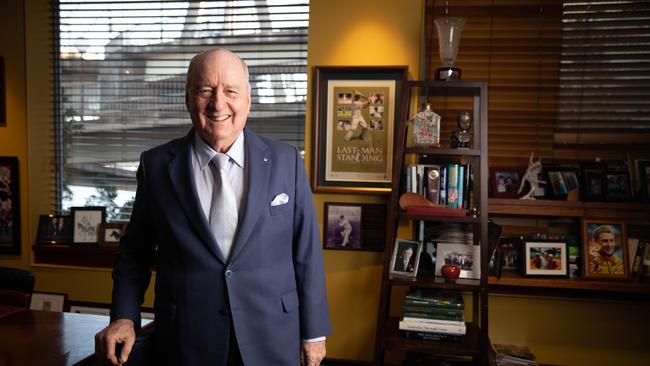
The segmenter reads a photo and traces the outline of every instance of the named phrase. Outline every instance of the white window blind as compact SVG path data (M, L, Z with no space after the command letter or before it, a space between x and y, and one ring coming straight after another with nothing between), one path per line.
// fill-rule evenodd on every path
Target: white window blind
M563 9L562 46L560 75L559 120L555 130L555 158L559 160L591 159L614 160L623 160L630 151L647 151L650 140L650 2L646 1L589 1L585 2L565 1Z
M190 59L199 52L216 47L224 47L236 53L246 61L250 69L253 103L247 126L260 134L279 139L304 149L304 133L307 78L307 34L309 11L309 0L226 1L77 0L58 0L53 4L55 105L57 168L57 210L65 212L70 206L98 205L107 207L109 220L127 220L136 186L135 176L139 155L142 151L187 133L192 123L185 109L184 90L186 70Z

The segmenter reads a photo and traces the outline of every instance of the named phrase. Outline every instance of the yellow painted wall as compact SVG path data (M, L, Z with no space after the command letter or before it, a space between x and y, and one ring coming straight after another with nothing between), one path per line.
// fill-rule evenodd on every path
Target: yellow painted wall
M53 188L49 178L52 158L48 143L51 136L50 95L48 54L49 16L48 0L0 1L0 54L4 56L7 69L8 111L9 126L0 129L0 155L20 157L21 170L22 256L0 256L0 265L30 268L36 273L38 291L64 292L76 301L109 302L111 288L110 271L96 269L33 265L31 247L39 214L47 213L51 208ZM609 365L617 364L640 365L650 364L650 342L643 331L650 327L650 315L648 303L566 299L492 295L490 299L490 335L494 341L529 345L542 362L569 365ZM311 0L308 66L362 65L408 65L411 78L418 78L423 7L421 0L379 0L371 1ZM370 252L329 251L324 251L328 291L334 334L328 338L328 357L364 361L372 360L381 274L382 254ZM331 194L316 194L315 199L322 226L323 202L350 202L385 203L386 197L373 195L359 196ZM306 137L307 144L306 161L311 162L311 109L308 103ZM144 305L152 306L152 295L150 290Z

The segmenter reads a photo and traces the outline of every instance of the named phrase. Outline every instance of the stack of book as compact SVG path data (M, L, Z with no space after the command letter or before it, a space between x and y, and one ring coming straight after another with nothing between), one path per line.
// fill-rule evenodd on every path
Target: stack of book
M466 327L464 319L464 303L461 295L457 293L450 293L427 289L416 289L406 294L403 308L404 312L404 316L399 323L399 328L403 335L408 338L427 340L446 341L458 341L466 334Z
M496 366L534 366L538 365L534 355L527 346L522 346L498 344L492 344L495 354Z

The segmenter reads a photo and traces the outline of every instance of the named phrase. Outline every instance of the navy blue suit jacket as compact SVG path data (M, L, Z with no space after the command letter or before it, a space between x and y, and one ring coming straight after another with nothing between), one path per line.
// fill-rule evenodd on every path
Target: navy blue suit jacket
M245 128L247 198L229 261L222 255L199 203L194 182L191 160L193 128L188 135L142 153L138 173L138 186L131 220L123 237L113 276L114 281L112 319L128 318L139 324L140 320L139 309L150 280L152 265L156 270L155 296L156 348L161 364L190 365L220 365L225 363L231 318L242 357L246 365L299 365L300 340L331 334L331 327L328 312L320 237L311 191L307 181L303 163L297 150L289 145L257 135ZM287 204L271 207L271 201L281 192L290 196Z

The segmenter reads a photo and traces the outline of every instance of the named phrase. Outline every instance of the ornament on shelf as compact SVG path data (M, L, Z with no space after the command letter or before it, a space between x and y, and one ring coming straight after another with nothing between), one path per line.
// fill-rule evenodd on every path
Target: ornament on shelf
M472 136L470 130L472 123L472 116L470 112L466 111L462 111L457 113L457 130L452 133L451 140L451 147L458 149L469 149L471 144Z
M431 104L426 103L423 107L413 118L411 122L412 126L412 136L413 144L418 147L440 147L440 125L441 117L433 111Z

